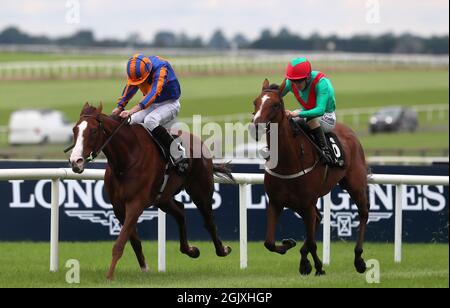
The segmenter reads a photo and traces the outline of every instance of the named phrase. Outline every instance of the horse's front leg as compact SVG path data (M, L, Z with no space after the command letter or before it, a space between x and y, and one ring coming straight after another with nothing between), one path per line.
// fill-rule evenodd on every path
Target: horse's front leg
M145 260L145 257L143 253L142 244L138 234L138 232L136 226L132 232L131 231L130 238L129 237L130 241L132 247L134 251L138 262L141 269L141 271L145 273L149 271L148 265L147 264Z
M137 230L137 228L134 228L131 233L129 239L135 253L138 262L142 272L148 272L148 268L142 249L142 245ZM119 202L113 202L113 207L114 213L116 217L119 221L122 226L124 225L125 221L125 209L123 205Z
M315 233L318 222L315 206L317 202L317 200L309 205L307 211L305 211L305 215L303 216L306 229L306 239L304 244L300 251L301 255L300 266L299 270L301 275L308 275L311 271L311 265L307 257L309 251L313 258L317 276L325 275L325 271L323 271L323 265L317 253L317 246L315 238Z
M126 210L125 220L121 230L118 238L116 241L112 251L112 260L107 276L108 281L113 279L115 269L120 258L122 257L125 245L136 227L137 221L143 210L139 202L134 201L126 204L127 212Z
M282 245L276 245L275 236L277 223L280 215L284 207L275 204L269 201L267 208L267 222L266 237L264 245L269 251L276 252L280 254L285 254L288 249L294 248L296 244L295 240L291 239L285 239L282 241Z

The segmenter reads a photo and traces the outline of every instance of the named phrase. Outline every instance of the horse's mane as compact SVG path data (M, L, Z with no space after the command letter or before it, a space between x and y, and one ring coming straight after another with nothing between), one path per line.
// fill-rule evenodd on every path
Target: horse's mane
M82 109L80 115L93 115L99 113L101 113L102 107L103 106L99 106L98 108L93 106L88 103L86 103Z
M271 84L269 87L270 90L279 90L280 86L277 84Z
M271 84L265 91L273 92L277 92L280 93L280 85L276 84ZM281 102L283 102L283 98L282 95L279 95Z
M120 116L116 115L104 115L107 116L111 119L117 122L121 122L125 119L122 119Z
M107 115L103 113L103 106L102 102L98 107L96 107L86 102L80 114L80 116L83 115L95 115L99 114L109 118L115 121L116 122L121 123L124 119L117 115Z
M108 115L102 113L103 116L108 118L114 121L114 122L118 122L115 124L119 124L123 122L124 121L129 121L126 119L124 119L117 115L112 115L114 114ZM124 126L128 126L130 125L126 125Z

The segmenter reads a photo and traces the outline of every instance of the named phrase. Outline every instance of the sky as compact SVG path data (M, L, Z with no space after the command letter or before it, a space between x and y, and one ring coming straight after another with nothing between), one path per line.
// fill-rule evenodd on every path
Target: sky
M240 32L250 39L256 39L263 29L270 29L276 34L283 26L294 33L305 35L316 33L324 35L335 34L346 37L356 34L371 34L375 35L390 32L397 34L408 32L424 36L449 34L449 0L190 0L167 0L161 1L114 0L0 0L0 30L12 24L29 33L55 37L72 34L81 29L92 29L97 39L112 38L124 39L131 33L138 33L143 40L152 40L156 32L166 30L177 33L183 32L190 36L200 36L207 40L216 29L221 29L229 38Z

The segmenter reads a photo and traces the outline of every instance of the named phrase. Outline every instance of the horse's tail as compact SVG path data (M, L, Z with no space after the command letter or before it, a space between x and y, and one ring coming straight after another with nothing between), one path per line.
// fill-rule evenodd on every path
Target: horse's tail
M229 164L230 166L230 162L225 162L227 163L217 164L213 164L213 170L214 174L218 176L220 178L224 179L233 183L237 183L236 182L233 176Z
M370 166L366 161L366 171L368 176L374 175L373 174L372 170Z
M371 167L365 156L365 154L361 144L360 145L360 150L362 154L364 161L366 169L366 173L369 177L373 174L372 171Z
M367 178L370 178L373 174L371 167L369 164L369 163L365 157L364 155L364 160L366 169L366 174ZM368 186L367 184L366 190L366 194L367 200L370 200L369 195L369 191ZM371 204L372 203L368 202L368 208L370 211ZM362 150L362 145L361 148ZM362 153L364 154L364 152Z

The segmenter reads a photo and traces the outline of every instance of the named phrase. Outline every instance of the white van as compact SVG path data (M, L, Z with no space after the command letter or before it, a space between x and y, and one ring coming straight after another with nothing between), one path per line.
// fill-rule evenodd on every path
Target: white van
M9 142L11 145L30 144L61 143L69 143L72 139L72 129L73 125L69 123L62 112L54 110L47 110L25 109L13 112L10 117L9 126Z

